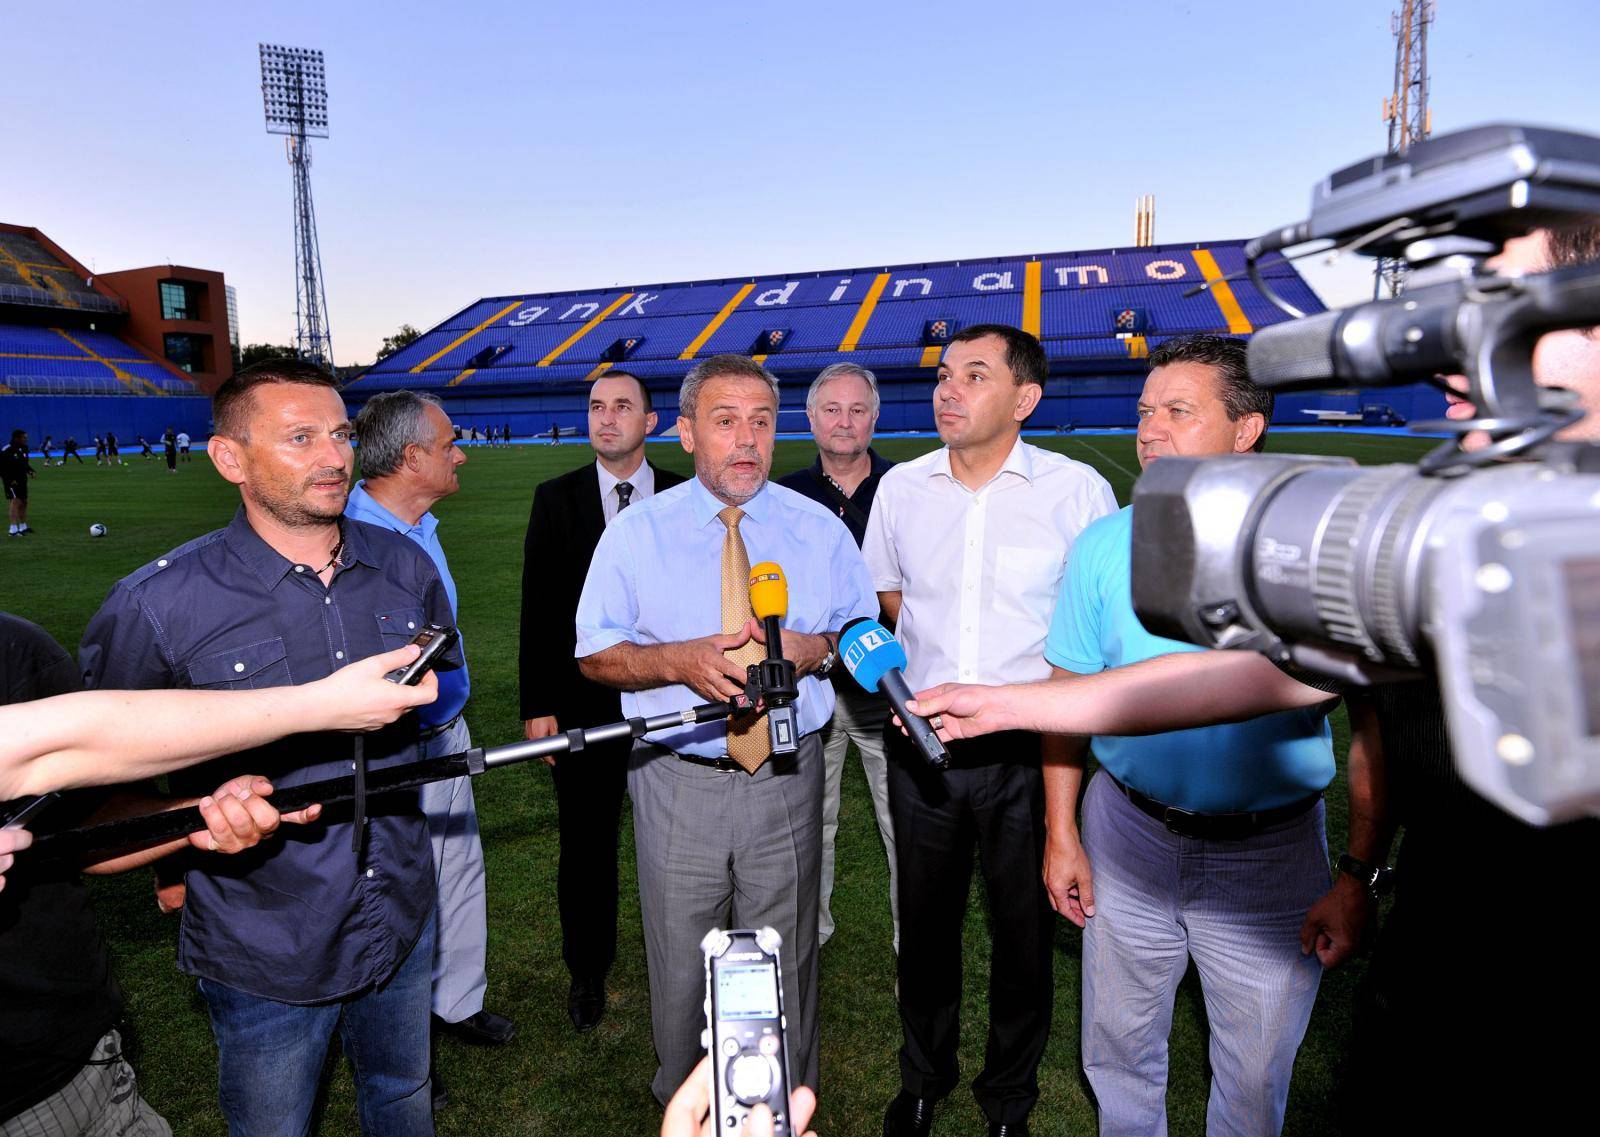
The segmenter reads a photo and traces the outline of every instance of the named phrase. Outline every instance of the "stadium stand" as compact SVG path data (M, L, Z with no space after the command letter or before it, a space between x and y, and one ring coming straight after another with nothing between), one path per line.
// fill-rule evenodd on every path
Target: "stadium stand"
M27 233L0 230L0 302L105 312L121 312L125 306L116 300L96 292L76 270L56 257L35 237Z
M198 394L193 384L176 376L134 346L104 332L23 326L0 325L0 384L16 394Z
M48 434L60 438L71 432L84 437L109 429L128 436L159 434L168 424L204 438L209 404L200 387L183 371L134 338L136 325L164 331L162 326L132 318L158 303L155 296L137 296L133 304L104 277L96 279L85 267L38 230L0 223L0 416L0 430L25 429L37 444Z
M362 388L525 388L585 379L626 343L626 366L651 378L678 377L692 359L727 351L762 355L779 376L800 375L847 356L873 368L925 380L939 349L923 335L929 324L944 321L949 330L977 322L1007 322L1038 333L1052 359L1053 374L1085 371L1080 361L1122 362L1139 358L1161 337L1198 330L1242 335L1284 317L1246 282L1232 282L1192 297L1182 295L1190 287L1244 267L1240 242L1200 246L1165 246L809 273L795 276L695 282L480 299L369 371L361 381ZM1277 289L1308 310L1322 310L1316 296L1287 262L1274 258L1264 270ZM1115 320L1128 311L1139 332L1119 332ZM756 342L768 332L782 333L775 351ZM474 362L487 348L498 349L483 365Z
M1038 334L1051 360L1051 383L1033 426L1128 425L1148 350L1174 335L1201 331L1242 337L1286 318L1246 279L1224 279L1244 268L1243 241L1095 250L750 278L687 282L479 299L368 371L348 391L353 400L390 388L426 389L445 395L452 414L466 422L511 420L518 434L582 427L585 383L615 364L648 380L664 420L671 421L676 386L692 361L725 351L757 356L784 385L782 429L803 429L803 386L824 366L847 358L875 370L883 384L882 429L929 429L932 423L929 387L944 341L961 326L989 322L1013 324ZM1273 256L1262 267L1273 289L1307 312L1323 311L1323 304L1290 263ZM1299 397L1287 400L1279 421L1302 422ZM1185 293L1207 281L1213 286L1192 296Z

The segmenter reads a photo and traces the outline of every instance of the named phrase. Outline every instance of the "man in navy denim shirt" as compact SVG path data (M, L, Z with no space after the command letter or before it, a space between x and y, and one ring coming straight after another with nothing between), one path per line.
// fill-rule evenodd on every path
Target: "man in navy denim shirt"
M242 490L243 506L228 526L190 542L118 582L86 631L79 658L88 686L109 688L245 688L314 682L349 662L406 643L425 622L451 623L450 602L431 559L404 536L343 517L351 471L350 422L330 375L306 363L276 360L236 373L213 398L215 433L207 449L218 471ZM179 949L179 967L198 978L218 1043L221 1104L233 1135L300 1134L307 1130L328 1043L336 1026L353 1063L363 1132L404 1137L433 1132L428 1070L430 989L435 893L427 828L414 794L374 798L358 854L348 814L330 809L327 824L215 866L189 870ZM194 768L202 790L224 769L262 773L280 789L351 772L355 748L349 735L303 734ZM409 717L364 739L365 761L372 770L417 760L418 724ZM174 789L184 790L189 778L174 775Z

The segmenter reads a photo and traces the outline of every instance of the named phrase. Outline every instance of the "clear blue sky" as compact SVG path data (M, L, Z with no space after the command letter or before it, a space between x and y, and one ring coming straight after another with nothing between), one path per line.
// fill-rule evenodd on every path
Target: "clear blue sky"
M1120 3L718 2L497 3L134 3L8 4L0 28L0 220L36 225L99 271L172 261L221 270L238 290L243 340L286 342L293 334L291 184L281 138L264 134L256 44L264 39L326 52L332 138L314 144L313 178L336 358L370 361L382 337L406 321L424 328L483 295L1131 244L1134 197L1155 193L1159 242L1244 237L1302 216L1314 180L1385 145L1379 106L1392 81L1391 0L1124 0ZM1430 43L1436 132L1505 117L1600 131L1593 0L1441 0ZM1312 277L1333 303L1347 302L1362 290L1360 272Z

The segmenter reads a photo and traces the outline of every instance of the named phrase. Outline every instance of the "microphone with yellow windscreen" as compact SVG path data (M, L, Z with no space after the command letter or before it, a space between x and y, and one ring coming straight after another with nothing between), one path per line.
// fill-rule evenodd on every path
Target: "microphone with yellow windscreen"
M793 753L796 749L799 736L794 702L798 694L793 664L782 656L781 621L787 615L788 597L787 585L782 569L774 562L761 562L752 567L749 578L749 597L753 613L763 624L766 647L766 661L751 666L765 706L774 754Z
M774 562L761 562L751 569L748 583L751 607L756 618L765 622L768 618L781 619L787 612L787 584L780 566Z

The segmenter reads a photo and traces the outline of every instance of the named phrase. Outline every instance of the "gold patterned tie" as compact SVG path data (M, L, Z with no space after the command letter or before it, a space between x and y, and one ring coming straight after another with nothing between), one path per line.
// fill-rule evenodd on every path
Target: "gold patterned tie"
M727 528L721 559L721 612L723 633L739 633L753 616L749 596L749 557L738 527L744 512L730 505L719 512L718 517ZM765 714L758 716L745 715L729 718L727 739L729 756L752 775L771 756L771 743ZM765 658L765 649L753 639L743 646L724 653L741 668Z

